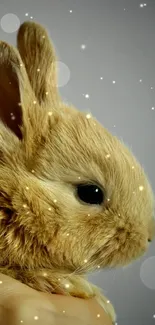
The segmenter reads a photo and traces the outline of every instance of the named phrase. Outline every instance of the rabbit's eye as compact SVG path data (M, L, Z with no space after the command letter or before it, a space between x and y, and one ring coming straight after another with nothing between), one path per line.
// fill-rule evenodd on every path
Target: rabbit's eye
M89 185L81 184L77 186L77 194L81 201L82 201L89 204L97 204L99 205L103 203L104 199L104 194L102 190L96 185Z

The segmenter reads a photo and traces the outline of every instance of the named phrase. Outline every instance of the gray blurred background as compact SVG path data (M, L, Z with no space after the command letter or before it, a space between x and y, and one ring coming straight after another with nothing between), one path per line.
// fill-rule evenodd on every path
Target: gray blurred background
M137 0L39 0L1 0L0 7L0 38L15 45L16 32L20 24L25 20L36 20L46 26L55 45L59 59L59 85L61 94L66 101L71 102L81 110L86 110L91 113L107 128L113 133L122 138L131 148L144 167L155 191L155 148L154 144L155 138L155 21L155 1L141 2ZM101 271L89 276L89 280L100 286L116 308L118 318L117 325L155 325L155 242L144 257L128 267L110 271Z

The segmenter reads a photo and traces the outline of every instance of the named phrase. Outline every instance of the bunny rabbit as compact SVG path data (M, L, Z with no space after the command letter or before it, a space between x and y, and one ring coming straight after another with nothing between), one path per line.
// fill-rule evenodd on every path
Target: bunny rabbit
M110 268L127 265L143 255L147 250L150 240L154 239L155 229L155 222L153 218L154 200L152 189L144 170L133 154L122 141L113 135L94 118L86 113L78 111L74 106L64 103L58 91L57 82L57 58L46 29L37 23L28 21L23 23L18 30L17 41L17 49L2 41L0 43L0 272L12 277L39 291L70 295L83 298L95 297L110 316L114 323L116 319L114 307L103 295L100 289L87 281L86 274L100 268Z

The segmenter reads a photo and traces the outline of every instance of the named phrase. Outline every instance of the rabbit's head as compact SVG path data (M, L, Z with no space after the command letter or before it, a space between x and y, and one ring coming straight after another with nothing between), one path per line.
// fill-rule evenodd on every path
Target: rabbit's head
M111 134L95 119L69 105L63 103L58 92L56 73L56 59L53 48L46 30L34 22L25 22L19 29L17 40L18 50L4 42L0 42L0 191L0 265L8 265L33 268L56 268L60 270L76 270L80 273L91 271L98 267L114 267L128 264L145 253L148 247L148 241L154 238L155 223L153 218L154 200L152 190L144 171L134 156L121 141Z

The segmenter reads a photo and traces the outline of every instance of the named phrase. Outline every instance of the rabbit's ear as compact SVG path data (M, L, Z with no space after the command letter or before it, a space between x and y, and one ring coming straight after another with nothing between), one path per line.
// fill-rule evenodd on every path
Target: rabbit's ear
M57 85L57 60L55 55L55 51L53 47L46 29L36 22L25 22L20 26L17 37L17 46L23 61L25 65L28 76L33 90L39 103L39 104L50 103L54 102L59 100L59 97Z
M26 104L29 105L29 101L32 102L34 95L31 87L29 81L24 65L18 52L14 47L9 45L6 43L1 41L0 44L0 118L1 126L9 128L20 140L23 136L22 131L26 125L28 119L26 115L27 114L26 109L24 112L24 107L26 107Z

